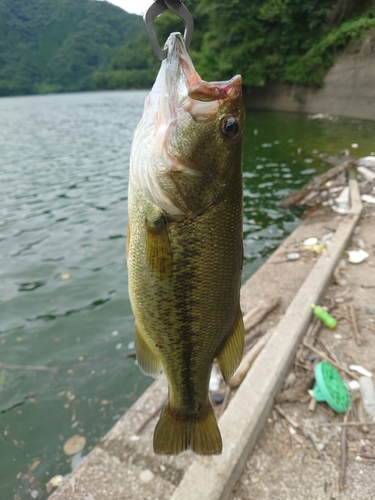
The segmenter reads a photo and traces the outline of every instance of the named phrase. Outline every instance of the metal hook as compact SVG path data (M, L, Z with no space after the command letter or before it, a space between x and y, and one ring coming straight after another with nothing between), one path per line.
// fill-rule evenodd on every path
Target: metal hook
M154 0L154 2L145 13L144 18L147 33L155 56L161 61L167 57L167 48L162 49L159 45L156 35L153 23L154 19L167 10L170 10L180 17L184 21L185 27L184 36L184 40L187 51L190 45L194 28L194 22L192 16L181 0Z

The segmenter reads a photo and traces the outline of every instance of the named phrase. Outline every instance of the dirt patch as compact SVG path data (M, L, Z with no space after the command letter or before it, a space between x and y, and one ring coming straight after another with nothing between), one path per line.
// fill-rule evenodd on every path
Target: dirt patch
M375 425L362 425L342 426L344 415L338 415L324 403L319 403L314 411L309 410L310 398L306 390L296 398L296 402L281 402L280 406L287 419L274 410L234 491L231 500L261 499L266 500L348 499L375 500ZM363 262L355 265L348 263L346 253L333 279L322 300L322 304L332 308L332 313L338 320L337 328L333 330L323 327L314 342L315 347L331 359L347 366L354 364L361 365L375 374L375 208L367 206L347 250L363 248L371 255ZM299 350L291 374L287 379L285 389L291 389L307 378L315 362L320 358L311 352ZM351 402L348 422L355 422L372 420L364 412L359 391L351 391ZM345 487L340 489L343 431L344 426L346 430L346 450ZM358 325L359 339L355 337L350 306L354 306ZM346 382L354 378L340 372ZM306 354L301 364L301 352Z

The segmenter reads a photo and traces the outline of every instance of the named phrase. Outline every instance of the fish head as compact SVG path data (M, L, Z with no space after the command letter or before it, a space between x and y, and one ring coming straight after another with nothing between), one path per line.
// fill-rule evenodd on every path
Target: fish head
M200 78L186 50L182 36L178 33L172 33L166 42L167 56L163 61L158 76L151 92L146 99L143 116L135 132L131 157L130 174L148 200L163 210L171 220L181 220L185 218L192 218L204 212L216 203L222 197L231 178L241 176L242 158L242 134L245 116L245 112L242 100L242 80L239 74L230 80L222 82L206 82Z

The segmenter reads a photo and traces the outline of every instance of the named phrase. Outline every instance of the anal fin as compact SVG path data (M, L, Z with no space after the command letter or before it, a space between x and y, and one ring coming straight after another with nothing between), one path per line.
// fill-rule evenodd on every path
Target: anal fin
M185 419L183 415L180 415L167 404L163 411L155 429L153 443L155 453L158 454L176 455L188 449L192 449L196 454L205 455L220 454L222 451L222 440L211 403L207 401L207 405L202 413L196 417L190 417Z
M220 367L221 372L226 383L228 382L241 362L244 346L244 328L242 312L239 306L237 316L234 328L224 347L216 357Z
M160 373L161 368L161 364L159 359L157 355L152 351L143 335L138 327L136 322L136 334L135 343L136 355L137 361L143 373L150 376L157 377Z

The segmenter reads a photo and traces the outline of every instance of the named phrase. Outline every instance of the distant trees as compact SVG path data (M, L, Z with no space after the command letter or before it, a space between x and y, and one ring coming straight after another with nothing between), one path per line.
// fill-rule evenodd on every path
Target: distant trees
M105 1L93 0L0 0L0 95L7 95L100 89L150 88L154 81L160 64L153 54L141 17L129 14ZM242 73L244 86L262 86L270 79L301 84L321 85L326 70L333 63L336 52L353 40L361 40L375 29L375 0L184 0L194 18L195 28L190 54L201 76L209 80L227 79L238 73ZM167 12L154 21L161 46L172 31L183 31L183 24L178 17Z
M93 89L92 73L96 70L108 69L113 54L127 41L133 39L143 29L141 17L126 12L105 1L87 0L0 0L0 95L26 94L62 91L76 91Z

